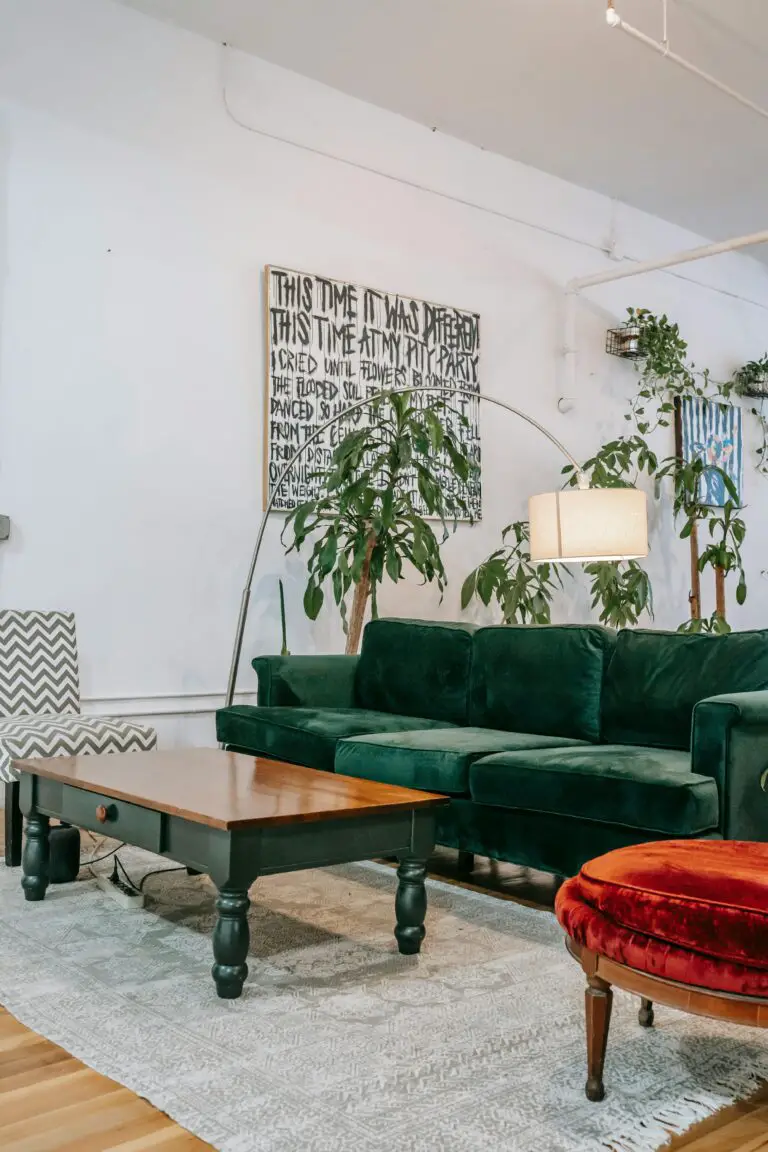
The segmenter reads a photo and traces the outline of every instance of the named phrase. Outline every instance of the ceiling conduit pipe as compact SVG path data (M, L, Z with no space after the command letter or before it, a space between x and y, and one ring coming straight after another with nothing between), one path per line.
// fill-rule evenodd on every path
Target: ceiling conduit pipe
M768 243L768 230L759 232L678 252L665 257L646 261L628 261L626 266L570 280L565 287L565 333L564 348L566 364L566 384L565 397L576 397L577 373L576 307L579 293L587 288L624 279L755 246Z
M685 70L701 79L738 103L764 118L768 120L768 109L758 104L677 54L670 49L667 28L667 0L663 0L664 12L663 41L658 41L647 35L625 21L615 9L614 0L608 0L606 19L610 27L617 28Z

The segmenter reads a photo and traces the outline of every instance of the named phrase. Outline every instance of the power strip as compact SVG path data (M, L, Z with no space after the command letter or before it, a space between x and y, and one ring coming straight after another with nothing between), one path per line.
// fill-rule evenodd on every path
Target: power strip
M144 893L140 892L124 883L119 879L113 880L111 876L97 875L95 879L98 887L124 909L132 911L141 909L144 905L145 900Z

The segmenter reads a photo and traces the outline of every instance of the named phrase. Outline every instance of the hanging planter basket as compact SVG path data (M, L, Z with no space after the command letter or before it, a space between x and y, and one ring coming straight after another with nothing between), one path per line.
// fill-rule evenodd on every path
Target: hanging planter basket
M607 331L605 349L607 353L624 359L635 360L646 359L646 354L641 347L641 327L636 324L627 324Z
M759 362L755 362L746 365L735 373L734 378L737 394L744 397L759 399L768 399L768 365Z

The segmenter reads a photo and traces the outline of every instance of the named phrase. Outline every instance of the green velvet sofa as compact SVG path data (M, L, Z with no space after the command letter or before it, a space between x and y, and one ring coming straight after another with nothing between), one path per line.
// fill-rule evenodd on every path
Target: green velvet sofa
M264 656L252 661L258 677L258 706L237 705L217 712L217 737L227 747L342 774L439 792L451 797L438 825L439 844L564 875L574 875L587 859L623 845L667 838L768 839L768 797L761 789L761 775L768 766L768 632L742 632L719 637L636 630L615 632L596 626L492 627L384 619L367 624L360 656Z

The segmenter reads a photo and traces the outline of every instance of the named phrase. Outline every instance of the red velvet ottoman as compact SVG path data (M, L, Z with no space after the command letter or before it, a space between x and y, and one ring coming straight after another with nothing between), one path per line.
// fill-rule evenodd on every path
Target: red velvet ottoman
M584 864L579 875L565 882L556 896L556 916L568 934L568 949L581 963L587 977L586 1016L588 1070L586 1093L590 1101L604 1098L603 1069L611 1012L612 984L641 996L640 1024L652 1026L654 1001L693 1013L763 1027L768 1027L768 844L736 841L683 840L655 842L616 850Z

